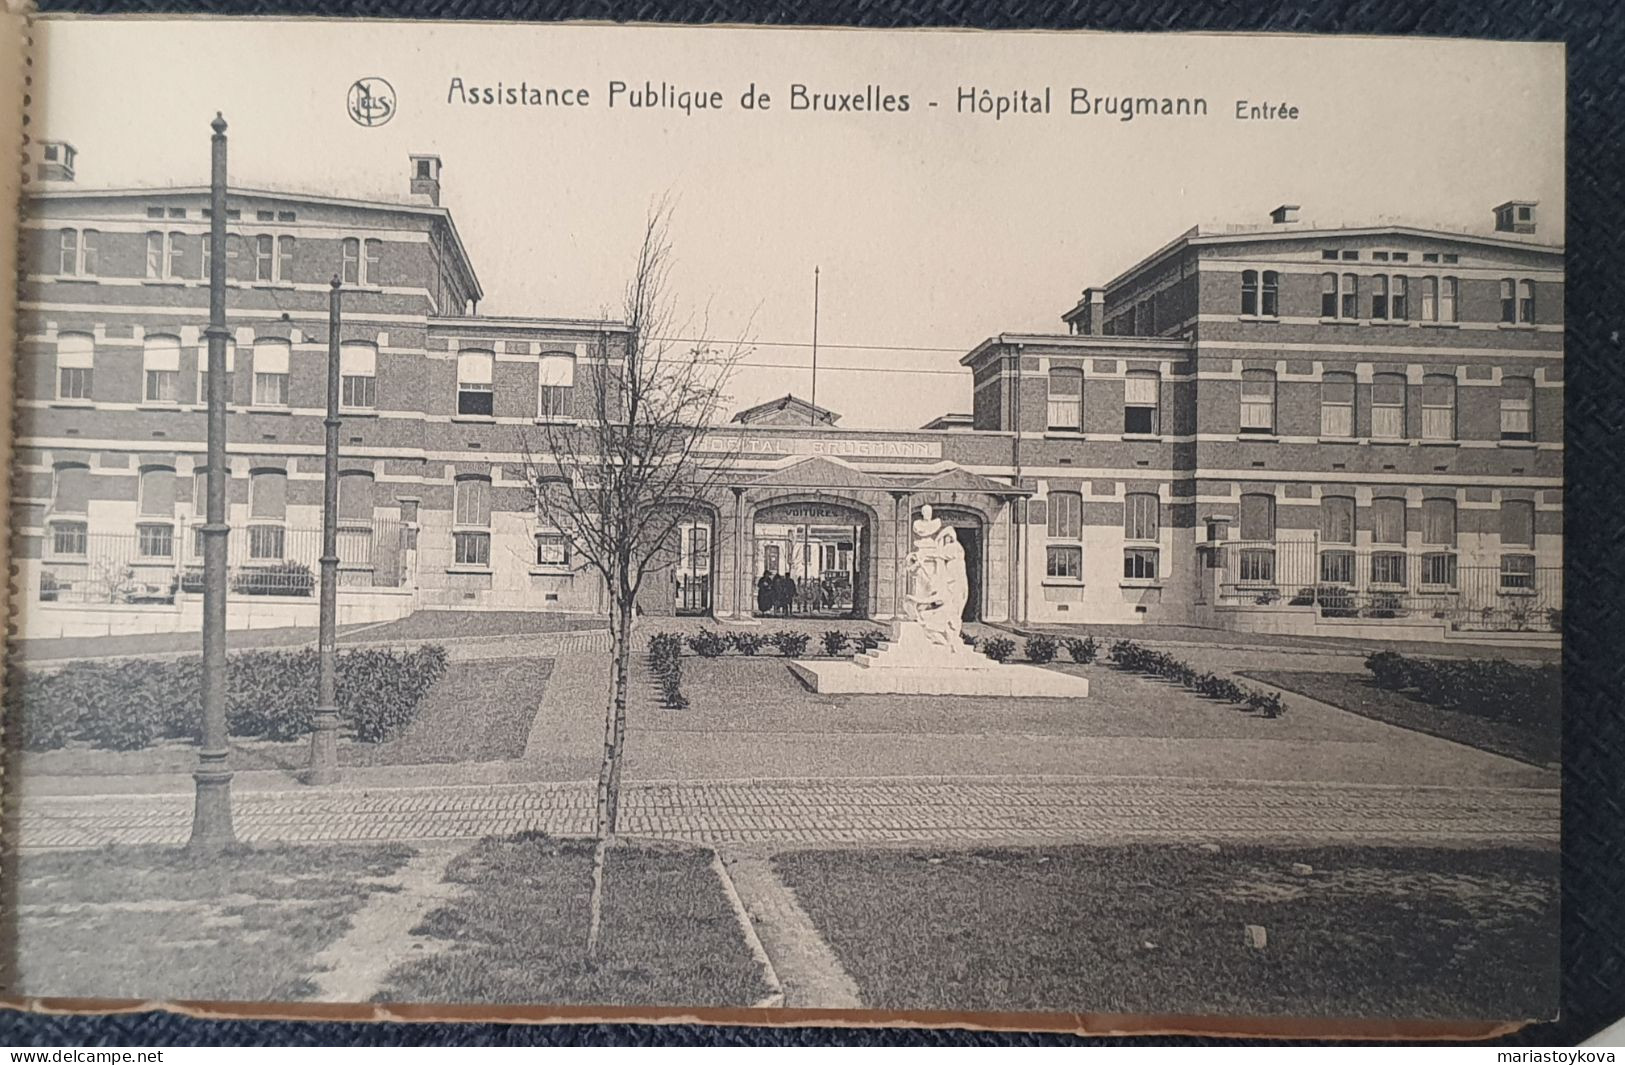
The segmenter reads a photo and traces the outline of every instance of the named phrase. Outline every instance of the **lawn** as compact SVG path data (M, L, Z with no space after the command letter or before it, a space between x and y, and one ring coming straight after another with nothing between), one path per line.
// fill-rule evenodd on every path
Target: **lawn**
M774 865L829 942L870 1008L1497 1019L1554 1016L1558 973L1558 853L1554 850L1227 847L1214 854L1186 844L963 851L807 851L779 855ZM1266 930L1262 949L1249 943L1249 925Z
M16 892L16 992L30 996L285 1001L309 995L312 958L348 930L351 917L374 892L394 889L385 880L413 855L411 848L396 844L372 846L278 847L246 848L204 860L167 847L113 848L90 852L25 853L19 858Z
M426 695L412 723L396 738L376 745L342 738L338 750L343 765L410 765L511 760L521 757L554 664L551 659L507 659L450 663L445 674ZM101 750L77 743L58 750L21 753L21 771L26 774L103 775L186 773L196 768L196 746L182 741L166 741L152 747L134 751ZM240 769L300 770L308 763L309 739L283 742L235 739L231 744L233 765Z
M1561 761L1561 724L1554 720L1548 729L1492 720L1457 709L1440 707L1403 693L1378 687L1369 675L1312 671L1255 671L1242 674L1371 719L1445 739L1538 766L1551 766Z
M465 889L454 901L429 913L413 933L450 947L401 966L390 974L375 1001L534 1004L748 1006L770 993L712 865L710 851L682 845L628 844L610 848L606 861L601 957L592 965L583 957L588 927L593 843L526 834L483 841L451 864L445 879Z

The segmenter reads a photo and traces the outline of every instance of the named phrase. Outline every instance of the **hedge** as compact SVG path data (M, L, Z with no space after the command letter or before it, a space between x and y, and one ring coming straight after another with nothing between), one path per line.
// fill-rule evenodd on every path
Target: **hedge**
M1121 669L1163 677L1210 698L1243 706L1268 718L1280 717L1287 709L1280 693L1262 691L1241 685L1230 679L1210 672L1199 673L1187 663L1164 652L1159 652L1129 640L1118 640L1111 645L1110 652L1113 662Z
M1562 701L1561 674L1556 665L1529 666L1495 659L1449 659L1406 656L1392 651L1380 651L1369 654L1365 661L1377 686L1396 691L1414 691L1424 702L1502 721L1549 721L1559 716Z
M198 740L201 708L201 658L194 657L169 660L135 659L121 661L76 663L54 672L9 669L8 713L18 725L25 750L50 750L80 741L102 749L137 750L163 739ZM336 698L342 726L363 742L379 742L395 735L413 720L424 696L446 670L445 648L428 645L412 652L362 648L337 655ZM317 698L320 656L314 648L295 651L261 651L233 655L227 659L226 708L228 734L236 737L290 741L310 731Z

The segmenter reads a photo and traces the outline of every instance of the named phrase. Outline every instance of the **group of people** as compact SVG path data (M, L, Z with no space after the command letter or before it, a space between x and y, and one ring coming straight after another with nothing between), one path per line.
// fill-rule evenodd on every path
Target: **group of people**
M829 578L813 578L801 581L787 574L764 570L756 585L757 611L760 615L788 617L797 612L805 613L829 609L836 604L839 590Z

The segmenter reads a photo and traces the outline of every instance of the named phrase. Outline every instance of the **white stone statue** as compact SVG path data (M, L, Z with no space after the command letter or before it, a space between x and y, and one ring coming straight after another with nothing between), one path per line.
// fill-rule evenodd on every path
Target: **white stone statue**
M904 599L903 612L908 622L918 625L930 644L951 654L964 654L966 647L961 637L962 615L968 591L968 586L963 549L953 528L934 516L929 504L921 508L921 517L913 522L914 548L904 561L909 590ZM907 643L907 632L900 632L900 642Z

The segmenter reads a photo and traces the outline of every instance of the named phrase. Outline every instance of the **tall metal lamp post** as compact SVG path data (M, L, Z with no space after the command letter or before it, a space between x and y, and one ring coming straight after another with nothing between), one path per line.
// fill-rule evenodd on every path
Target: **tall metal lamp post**
M341 279L336 276L331 281L329 321L323 500L323 537L320 564L319 647L319 694L313 722L310 761L303 780L309 785L329 785L339 781L337 742L339 716L336 701L336 594L338 563L337 544L338 449L340 380Z
M196 799L189 849L204 852L218 851L235 844L230 795L231 770L226 722L226 638L227 552L229 527L226 522L226 407L226 277L227 273L226 226L227 123L219 112L211 124L210 316L206 334L208 355L206 520L203 526L204 582L202 649L202 721L199 762L194 774Z

